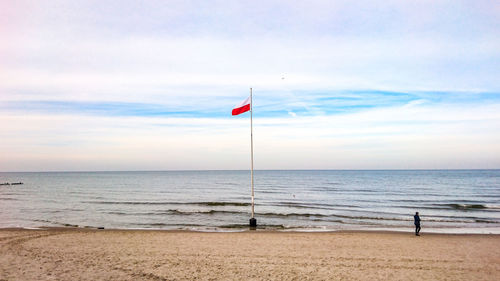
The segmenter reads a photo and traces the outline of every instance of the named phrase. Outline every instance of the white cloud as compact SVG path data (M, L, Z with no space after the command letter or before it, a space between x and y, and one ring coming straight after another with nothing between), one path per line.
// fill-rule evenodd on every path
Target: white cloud
M251 86L257 90L280 91L287 89L330 90L359 89L381 89L395 91L431 90L436 91L499 91L497 80L498 70L492 69L497 58L500 41L455 42L404 37L397 39L323 39L318 41L282 40L262 38L257 42L241 42L237 40L210 38L144 38L112 39L95 42L78 42L66 41L56 44L48 44L44 41L28 40L19 42L19 46L3 47L2 52L18 54L10 58L5 58L4 67L0 69L0 81L3 92L2 99L102 100L162 102L166 97L179 97L230 96L240 89L246 89ZM286 73L286 80L281 79L282 73Z
M497 144L500 140L500 104L470 106L466 109L462 106L433 106L422 104L410 107L404 106L381 108L350 114L286 118L254 118L254 127L256 169L319 168L345 169L362 168L493 168L500 166L500 150ZM2 140L0 148L3 153L0 170L88 170L155 169L248 169L249 141L249 120L245 118L226 119L216 118L160 118L29 115L11 115L0 115L5 125L0 133Z
M453 103L453 97L435 103L431 92L499 92L499 5L481 1L386 1L382 4L378 1L317 1L291 4L287 1L220 2L150 1L139 4L134 1L50 1L2 1L0 7L0 103L40 101L156 103L169 109L192 110L198 108L209 110L230 106L248 94L248 87L254 87L255 105L291 115L280 118L262 118L256 113L256 160L260 168L421 168L498 167L499 113L498 102L487 105L478 98L468 106L463 102ZM245 119L110 117L83 115L77 111L70 114L26 112L1 112L0 152L7 161L0 162L0 170L78 169L83 170L116 169L189 169L246 168L247 123ZM419 99L404 101L357 91L366 89L426 93L413 95ZM332 114L331 109L353 106L371 106L375 108ZM331 102L320 100L333 97L355 98Z

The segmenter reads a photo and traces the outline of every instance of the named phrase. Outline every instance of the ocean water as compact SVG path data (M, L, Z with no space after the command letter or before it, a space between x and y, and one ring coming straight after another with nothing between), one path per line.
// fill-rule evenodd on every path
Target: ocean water
M365 171L312 170L302 171L260 171L255 171L255 215L260 229L297 230L304 231L363 230L379 229L411 231L413 227L413 214L419 210L422 221L422 231L466 233L500 233L500 170L409 170ZM73 226L130 229L185 229L205 231L238 231L247 229L250 216L250 171L160 171L156 172L76 172L0 173L0 183L24 182L22 185L0 185L0 228L17 227Z

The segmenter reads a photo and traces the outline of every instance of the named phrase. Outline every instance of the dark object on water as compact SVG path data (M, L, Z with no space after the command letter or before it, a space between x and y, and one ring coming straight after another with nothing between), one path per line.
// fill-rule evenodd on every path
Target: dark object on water
M104 227L99 227L96 229L104 229Z
M257 227L257 220L254 218L250 218L249 222L250 226L250 228L256 229L255 228Z
M80 227L78 225L70 224L66 224L68 223L64 224L64 226L69 227Z
M4 182L6 183L0 183L0 185L21 185L24 183L20 182L16 182L12 183Z

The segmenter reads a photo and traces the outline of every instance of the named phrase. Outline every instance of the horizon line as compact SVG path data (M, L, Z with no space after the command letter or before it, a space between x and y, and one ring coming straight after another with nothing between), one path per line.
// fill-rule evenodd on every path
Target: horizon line
M206 172L229 171L246 171L250 172L250 169L191 169L168 169L166 170L62 170L40 171L0 171L0 173L104 173L108 172L111 173L116 172L114 173L124 172L122 173L131 172ZM430 168L432 169L426 168L404 169L390 168L392 169L254 169L254 173L256 171L468 171L472 170L493 171L500 170L500 168Z

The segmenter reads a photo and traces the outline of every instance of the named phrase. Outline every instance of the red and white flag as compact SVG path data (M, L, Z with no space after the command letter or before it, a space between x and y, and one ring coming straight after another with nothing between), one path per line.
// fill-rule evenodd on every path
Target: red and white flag
M248 111L251 109L251 104L250 97L249 97L246 99L234 108L233 108L232 113L233 117L235 115L238 115Z

